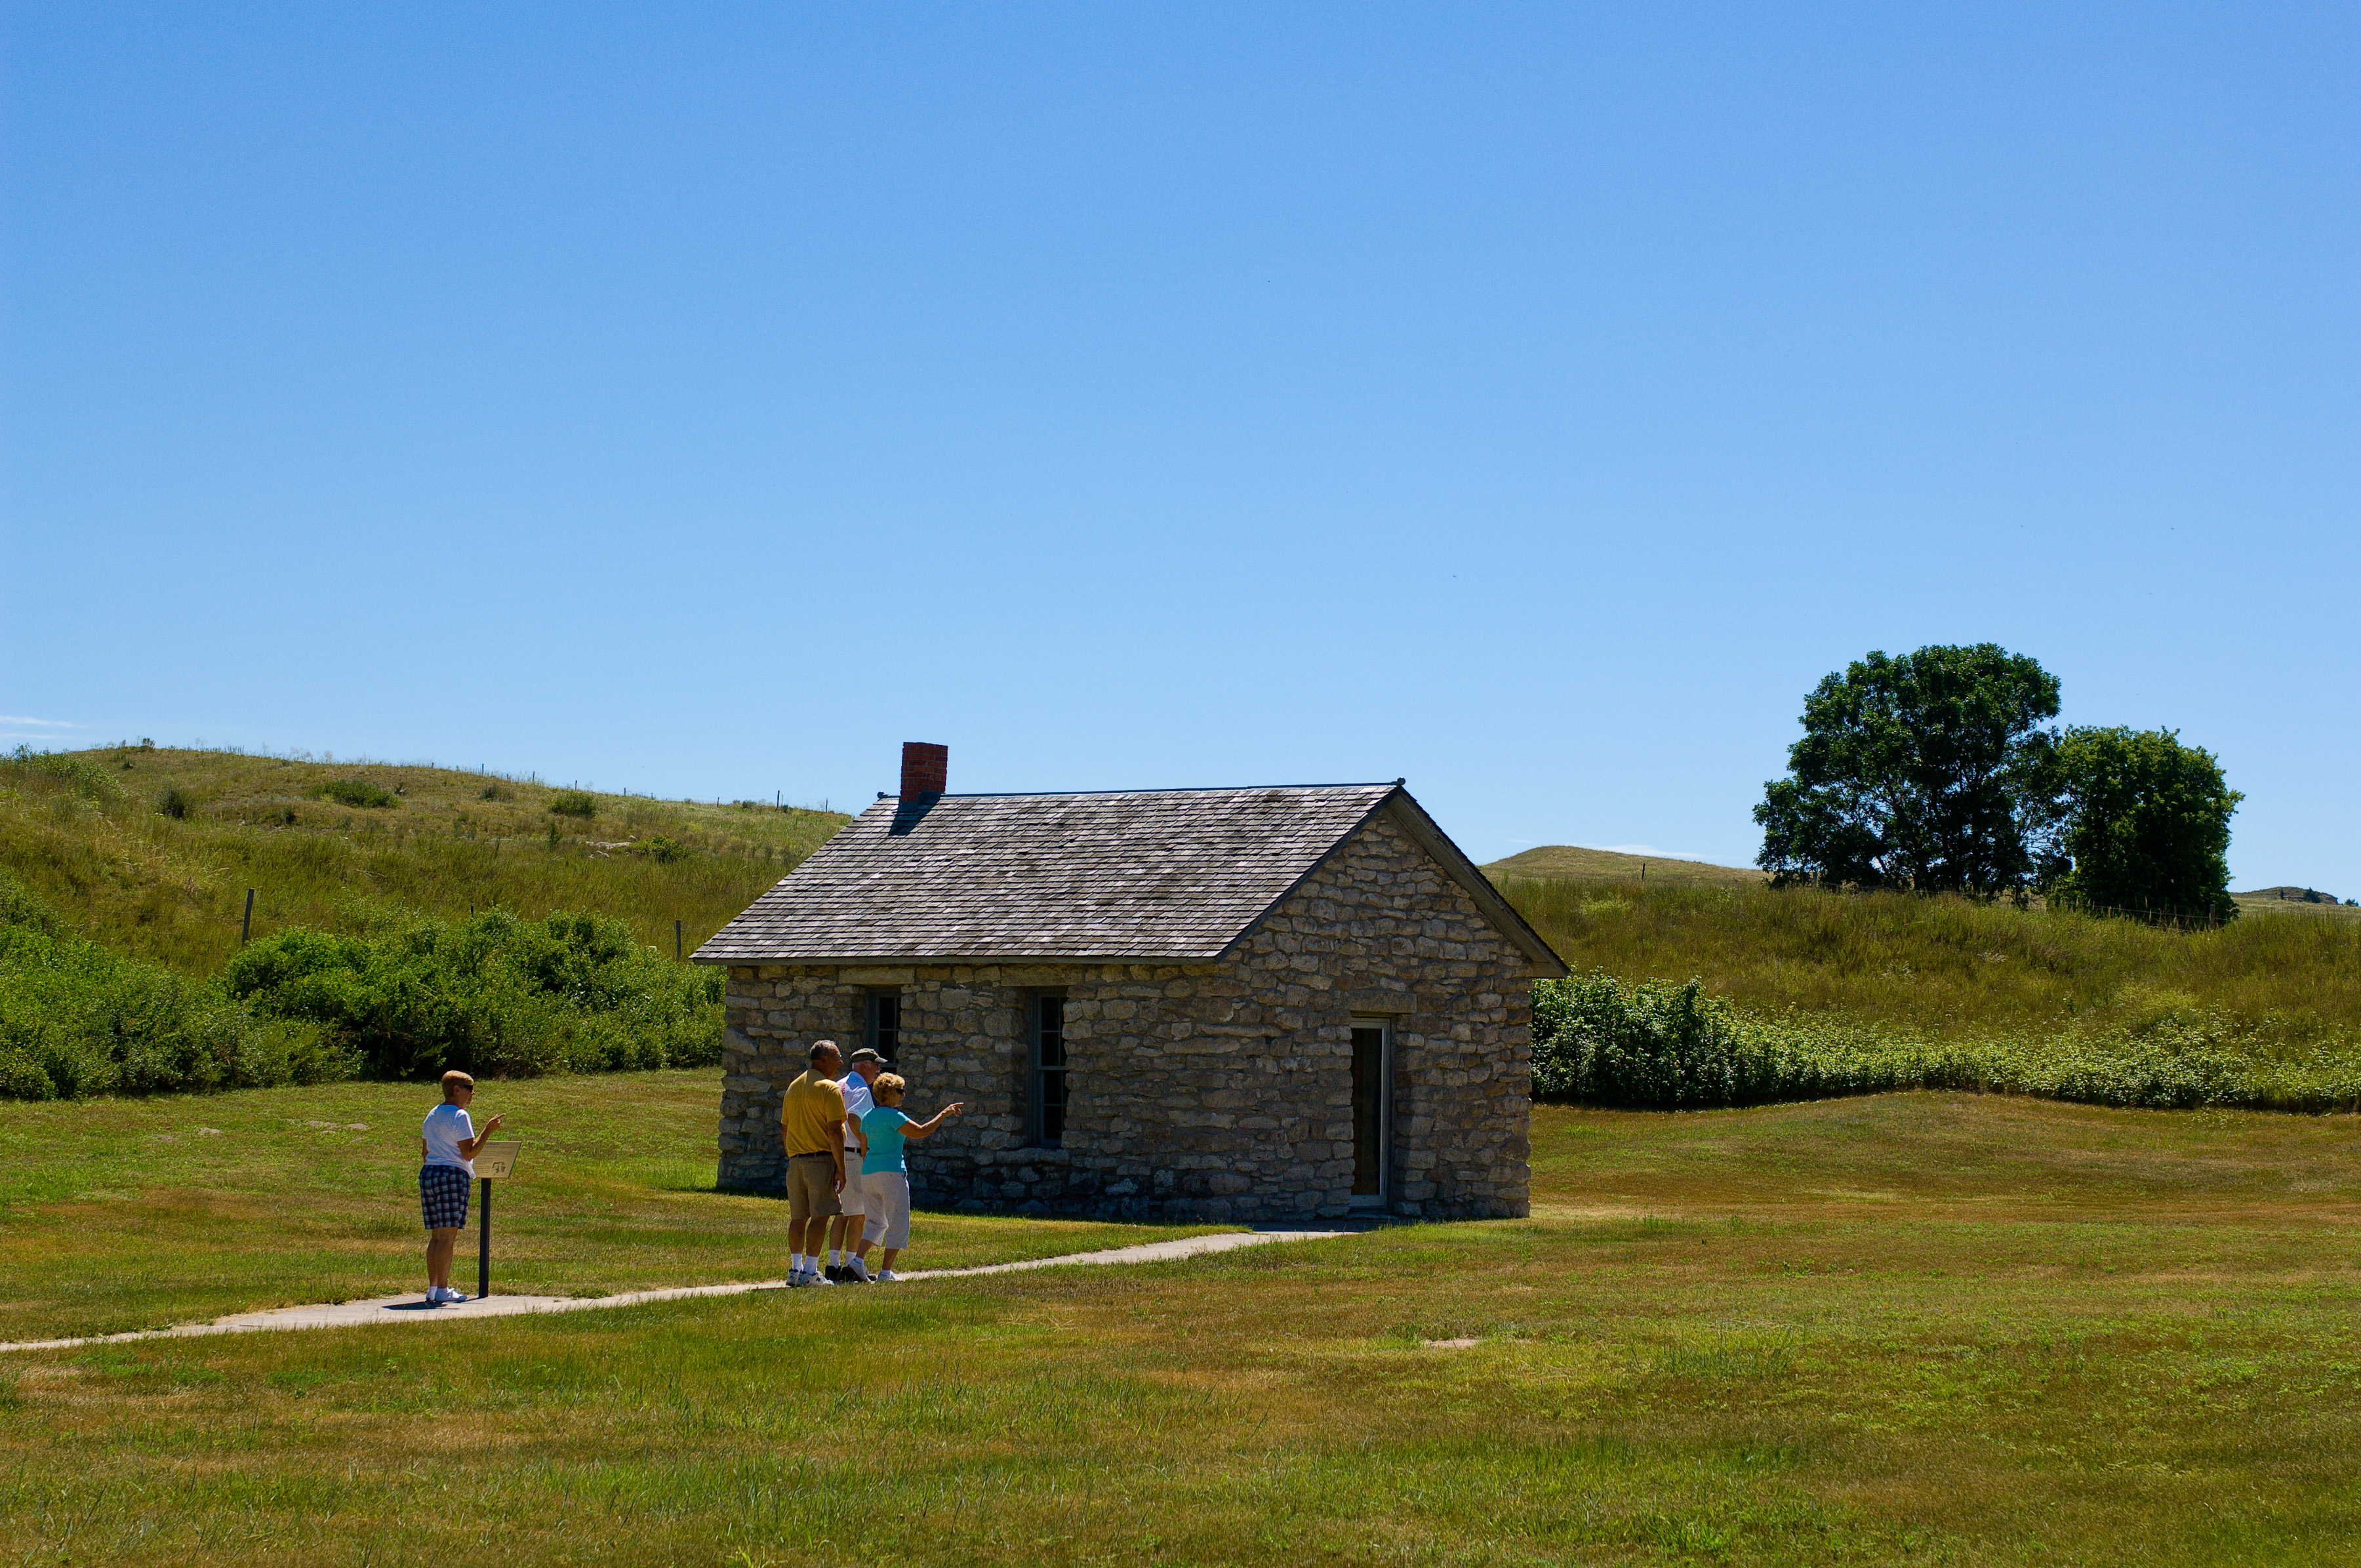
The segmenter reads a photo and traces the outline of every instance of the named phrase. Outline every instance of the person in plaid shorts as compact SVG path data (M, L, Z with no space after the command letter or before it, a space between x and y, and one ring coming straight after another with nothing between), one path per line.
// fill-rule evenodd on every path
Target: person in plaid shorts
M428 1113L422 1129L422 1163L419 1179L423 1219L429 1234L427 1262L430 1283L425 1296L429 1305L463 1302L468 1298L450 1287L450 1279L458 1233L466 1225L470 1187L474 1178L472 1158L504 1118L494 1114L478 1135L467 1111L476 1088L469 1074L455 1070L442 1075L443 1102Z

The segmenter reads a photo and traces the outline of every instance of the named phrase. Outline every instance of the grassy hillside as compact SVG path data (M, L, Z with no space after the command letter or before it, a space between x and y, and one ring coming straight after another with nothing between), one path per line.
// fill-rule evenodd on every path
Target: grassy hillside
M1842 894L1803 889L1676 887L1619 883L1505 879L1503 890L1578 973L1601 969L1626 979L1702 980L1708 990L1755 1012L1801 1011L1838 1019L1896 1026L1938 1038L2048 1034L2063 1028L2141 1028L2161 1021L2218 1013L2291 1047L2361 1036L2361 926L2336 919L2256 917L2214 931L2174 932L2125 920L1894 894Z
M1736 868L1694 861L1631 855L1616 851L1555 845L1536 847L1482 868L1497 881L1511 878L1643 883L1648 886L1757 886L1766 881L1764 873L1752 868Z
M362 934L416 913L455 916L498 906L532 917L557 909L590 910L627 920L640 941L671 954L676 919L690 950L848 820L840 814L744 803L725 806L583 792L453 770L372 763L324 763L221 752L128 748L0 759L0 865L60 913L72 931L108 948L200 975L215 973L237 948L245 890L255 888L254 936L301 924Z

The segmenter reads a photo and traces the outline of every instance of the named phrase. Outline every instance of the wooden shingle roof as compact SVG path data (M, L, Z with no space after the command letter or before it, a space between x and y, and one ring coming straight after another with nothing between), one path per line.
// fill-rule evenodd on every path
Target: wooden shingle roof
M1033 960L1208 962L1218 959L1374 814L1388 807L1545 972L1564 973L1564 966L1397 784L1041 795L943 795L877 801L696 951L697 960L720 963Z

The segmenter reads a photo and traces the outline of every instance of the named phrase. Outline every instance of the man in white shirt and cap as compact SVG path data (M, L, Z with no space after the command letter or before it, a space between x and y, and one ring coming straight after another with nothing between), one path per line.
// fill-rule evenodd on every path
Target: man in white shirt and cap
M852 1051L846 1074L840 1082L845 1103L845 1180L839 1196L840 1213L830 1225L826 1278L836 1283L871 1283L866 1266L851 1249L859 1242L864 1222L867 1192L861 1171L867 1146L859 1123L861 1115L875 1106L871 1086L888 1065L876 1050L865 1047Z

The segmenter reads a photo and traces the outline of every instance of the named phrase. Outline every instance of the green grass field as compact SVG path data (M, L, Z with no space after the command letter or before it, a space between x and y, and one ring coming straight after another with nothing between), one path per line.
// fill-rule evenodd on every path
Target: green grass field
M594 793L590 817L555 813L563 789L446 769L363 763L321 763L220 751L95 750L38 762L0 758L0 864L62 914L78 933L112 949L211 976L237 947L246 889L256 889L255 935L299 924L361 933L408 913L451 916L498 906L532 917L557 909L592 910L629 920L642 942L672 953L676 920L691 950L837 829L842 814L758 805L715 805ZM388 806L352 806L320 793L346 784L382 791ZM158 804L175 791L184 816L166 816Z
M2328 1563L2361 1537L2360 1146L2351 1119L2108 1111L1999 1097L1912 1094L1711 1113L1536 1113L1534 1214L1525 1221L1416 1227L1151 1267L1049 1271L880 1289L783 1293L538 1319L170 1342L13 1355L0 1363L0 1561L787 1564L809 1561L1049 1563ZM49 1192L17 1191L6 1212L12 1295L81 1245L109 1252L116 1276L269 1277L245 1157L163 1144L104 1103L0 1108L12 1148L49 1150ZM557 1214L542 1283L621 1284L641 1235L684 1265L754 1249L759 1219L689 1189L709 1149L686 1075L654 1077L671 1118L615 1125L640 1078L544 1080L527 1142L544 1173L513 1207ZM287 1197L346 1217L357 1251L400 1248L361 1209L397 1201L391 1171L308 1182ZM293 1154L360 1103L272 1090L243 1098ZM99 1143L139 1150L140 1179L102 1194L72 1171ZM225 1185L236 1218L198 1240L192 1215ZM918 1245L951 1252L949 1222L924 1220ZM70 1303L18 1314L17 1323L87 1315Z
M423 1243L416 1201L417 1124L439 1097L431 1085L350 1082L220 1094L0 1105L0 1341L104 1333L208 1320L237 1310L372 1297L423 1288ZM557 1077L484 1085L476 1114L505 1113L499 1135L525 1146L516 1181L495 1195L496 1289L517 1294L594 1295L657 1286L774 1278L785 1273L785 1206L774 1199L713 1192L719 1085L712 1069ZM1053 1255L1192 1230L945 1215L929 1219L914 1241L910 1266L946 1266ZM458 1272L472 1291L476 1252L471 1229Z

